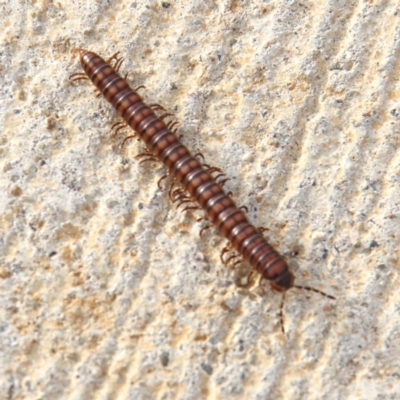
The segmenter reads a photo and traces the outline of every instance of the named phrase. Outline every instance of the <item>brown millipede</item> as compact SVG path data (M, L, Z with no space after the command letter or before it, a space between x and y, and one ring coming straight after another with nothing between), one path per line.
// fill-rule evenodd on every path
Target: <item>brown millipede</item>
M255 269L261 275L260 280L265 279L269 280L272 289L282 293L280 312L281 328L284 333L283 316L283 306L286 291L293 287L316 292L334 300L334 297L312 287L295 285L294 276L283 257L262 237L262 229L258 229L249 223L242 207L237 207L229 194L225 193L222 187L227 179L220 169L200 162L198 158L203 157L200 153L193 156L180 141L173 128L176 122L165 123L164 119L172 114L167 113L157 116L154 111L159 110L166 111L159 104L146 105L139 94L129 86L125 79L118 74L123 59L114 54L107 62L94 52L80 50L80 60L85 73L75 73L70 76L71 81L90 79L100 92L113 106L125 122L114 124L116 132L127 125L133 129L134 134L125 138L122 145L131 138L138 136L145 142L147 151L136 157L145 159L140 162L158 160L164 164L169 173L158 181L172 175L174 180L169 191L169 196L173 202L179 202L178 207L185 204L197 202L198 206L187 205L184 210L200 208L206 212L206 216L212 223L204 229L214 225L230 243L222 250L221 259L225 265L230 263L234 266L244 261L248 261L252 268L251 275ZM234 248L239 255L233 255L224 260L223 255ZM176 184L180 184L180 188L175 188ZM110 65L114 60L115 66ZM215 172L218 176L212 177Z

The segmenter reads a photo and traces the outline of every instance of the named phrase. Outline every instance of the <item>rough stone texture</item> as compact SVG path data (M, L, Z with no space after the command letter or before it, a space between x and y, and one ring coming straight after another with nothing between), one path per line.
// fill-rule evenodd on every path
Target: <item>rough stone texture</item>
M171 1L0 1L0 299L0 399L9 399L341 399L400 399L400 293L399 289L400 151L400 7L395 0L357 1L211 0ZM91 85L69 85L68 75L81 69L75 48L91 49L106 57L118 50L127 58L123 66L134 86L145 83L144 98L150 103L160 103L177 115L184 141L193 152L202 152L208 163L222 168L231 179L227 184L239 204L248 205L250 221L269 228L268 237L277 250L292 259L298 283L312 285L338 297L335 302L313 293L292 290L288 293L284 311L287 334L284 339L279 327L280 296L257 287L256 276L250 288L240 287L247 270L228 271L218 258L225 241L212 229L200 240L200 213L179 213L156 183L164 172L160 165L140 165L134 158L141 146L134 140L121 152L122 135L112 139L109 127L118 120L110 105L95 96Z

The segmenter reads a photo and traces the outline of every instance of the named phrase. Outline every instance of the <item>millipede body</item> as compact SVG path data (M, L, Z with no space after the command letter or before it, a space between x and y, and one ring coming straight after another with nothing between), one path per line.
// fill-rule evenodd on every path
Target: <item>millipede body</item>
M149 155L163 163L174 180L182 185L182 191L191 201L195 201L205 212L207 217L211 222L231 244L231 248L236 250L244 260L249 262L253 270L261 274L261 279L270 280L271 288L284 293L293 286L325 294L319 290L308 287L294 285L294 276L283 257L268 243L259 230L250 223L242 209L237 207L235 203L213 176L209 166L200 162L181 142L170 126L164 122L163 118L156 115L153 108L145 104L139 94L131 88L124 78L117 72L120 64L117 58L115 67L111 66L111 59L106 61L92 51L80 50L80 60L85 73L106 99L116 110L123 119L145 143ZM71 75L78 76L75 80L87 78L81 73Z

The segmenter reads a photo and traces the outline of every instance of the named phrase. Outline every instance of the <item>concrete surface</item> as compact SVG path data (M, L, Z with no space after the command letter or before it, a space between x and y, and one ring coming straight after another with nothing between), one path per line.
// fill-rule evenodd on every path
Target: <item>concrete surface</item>
M400 399L400 283L399 274L400 208L400 7L396 0L356 1L210 0L167 1L0 1L0 312L0 399L258 399ZM291 260L299 284L309 284L337 297L337 302L306 291L290 290L284 307L286 338L280 332L279 315L280 296L258 286L256 276L248 289L242 285L247 266L230 271L221 264L219 255L226 242L212 229L200 241L201 213L179 213L167 197L168 182L161 191L156 185L164 170L160 165L139 165L134 158L142 149L135 140L121 151L122 136L110 137L111 125L119 120L112 109L88 84L69 85L68 75L81 70L76 48L90 49L106 57L119 50L126 60L122 68L134 86L145 84L144 96L147 103L160 103L176 115L184 143L194 152L202 152L208 163L222 168L231 179L226 185L240 205L248 205L250 221L267 228L270 242Z

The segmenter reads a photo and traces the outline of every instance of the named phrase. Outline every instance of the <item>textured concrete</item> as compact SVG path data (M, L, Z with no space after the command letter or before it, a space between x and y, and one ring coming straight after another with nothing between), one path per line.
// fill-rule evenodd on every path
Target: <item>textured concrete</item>
M0 299L0 399L164 399L361 399L400 399L400 281L399 276L400 208L400 7L396 0L356 1L208 1L16 1L0 2ZM69 85L68 75L81 69L75 48L91 49L106 57L119 50L126 58L122 70L128 72L133 86L147 85L142 92L147 103L160 103L176 115L184 143L194 152L202 152L209 164L222 168L231 179L226 185L240 205L248 205L250 221L269 229L266 233L273 245L291 260L299 284L309 284L337 297L335 302L311 292L293 290L288 293L284 311L287 335L281 335L279 320L280 296L258 286L255 276L251 288L243 287L246 265L231 272L218 260L225 241L211 229L199 240L201 212L179 213L167 197L168 181L160 191L156 183L163 173L161 165L140 165L133 157L141 151L140 143L132 140L122 152L120 146L124 133L113 139L109 129L118 120L112 108L88 84Z

